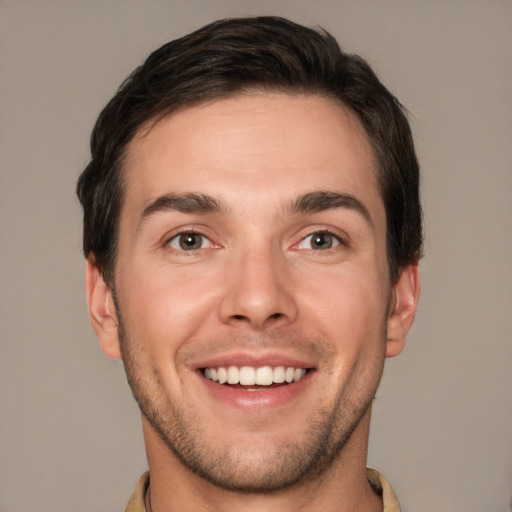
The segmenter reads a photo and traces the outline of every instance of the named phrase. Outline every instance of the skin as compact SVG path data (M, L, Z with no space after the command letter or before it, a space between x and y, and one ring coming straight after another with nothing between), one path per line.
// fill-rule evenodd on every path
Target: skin
M402 269L397 283L390 283L386 254L386 215L378 186L372 150L364 130L352 112L327 98L266 92L247 94L185 108L141 130L129 147L125 169L125 193L120 222L114 296L90 258L87 268L87 295L92 322L105 355L123 359L132 389L143 412L142 419L151 479L148 505L156 512L168 510L311 510L333 511L382 510L382 504L366 480L365 471L371 404L380 380L385 358L400 354L420 296L417 264ZM304 381L271 391L225 393L227 388L206 380L197 368L232 362L257 366L291 361L310 369ZM319 192L347 200L319 207ZM308 208L297 206L305 196L316 206ZM200 194L209 196L208 205L194 199ZM186 236L197 248L186 251Z

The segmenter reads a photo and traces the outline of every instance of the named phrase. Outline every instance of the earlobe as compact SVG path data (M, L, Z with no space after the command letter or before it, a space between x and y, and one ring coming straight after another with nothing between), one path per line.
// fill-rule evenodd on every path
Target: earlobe
M101 349L106 356L112 358L121 358L121 354L118 333L118 321L110 287L106 284L99 270L92 259L88 258L86 265L86 297L92 326L99 340Z
M412 326L420 295L420 281L418 263L406 266L402 269L398 280L393 289L393 293L387 325L387 340L386 357L394 357L400 354L404 347L407 334Z

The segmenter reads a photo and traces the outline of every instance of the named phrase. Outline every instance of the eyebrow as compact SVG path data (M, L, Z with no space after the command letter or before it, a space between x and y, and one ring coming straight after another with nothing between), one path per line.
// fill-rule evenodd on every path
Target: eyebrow
M359 199L350 194L324 191L315 191L301 196L292 202L289 209L294 213L315 213L337 208L346 208L355 211L363 216L370 226L374 225L368 209Z
M175 211L183 213L196 213L201 214L224 213L229 210L223 202L212 196L200 193L191 192L182 194L171 193L159 197L150 203L143 211L141 215L139 225L154 215L161 212ZM374 226L368 210L362 202L350 194L327 191L315 191L300 196L289 204L287 210L293 213L315 213L338 208L345 208L353 210L362 215L369 225Z
M211 213L218 213L225 212L227 209L222 202L214 197L204 194L190 192L192 193L176 194L172 193L161 196L150 203L143 211L140 218L140 225L149 218L157 213L171 211L177 211L183 213L200 213L204 214Z

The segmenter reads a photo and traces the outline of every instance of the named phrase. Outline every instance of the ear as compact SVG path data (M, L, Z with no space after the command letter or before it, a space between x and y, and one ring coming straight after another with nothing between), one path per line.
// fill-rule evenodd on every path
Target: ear
M88 257L86 267L86 295L90 318L92 326L100 342L100 346L103 353L108 357L120 359L121 355L120 345L118 335L118 321L111 290L105 282L98 268L92 259Z
M398 280L393 288L389 314L387 324L387 340L386 357L394 357L400 354L404 348L406 336L412 326L420 295L420 281L418 263L404 267L401 271Z

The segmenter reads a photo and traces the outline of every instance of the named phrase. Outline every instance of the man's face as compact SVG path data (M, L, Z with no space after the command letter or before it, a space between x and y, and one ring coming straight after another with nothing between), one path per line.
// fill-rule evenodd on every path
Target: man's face
M382 374L392 293L386 257L386 218L369 141L355 116L333 101L317 96L253 93L183 109L141 131L130 146L125 166L125 196L120 219L119 244L115 279L122 354L130 384L144 414L147 434L164 439L173 455L193 471L224 488L262 491L280 488L328 466L352 433L367 429L370 405Z

